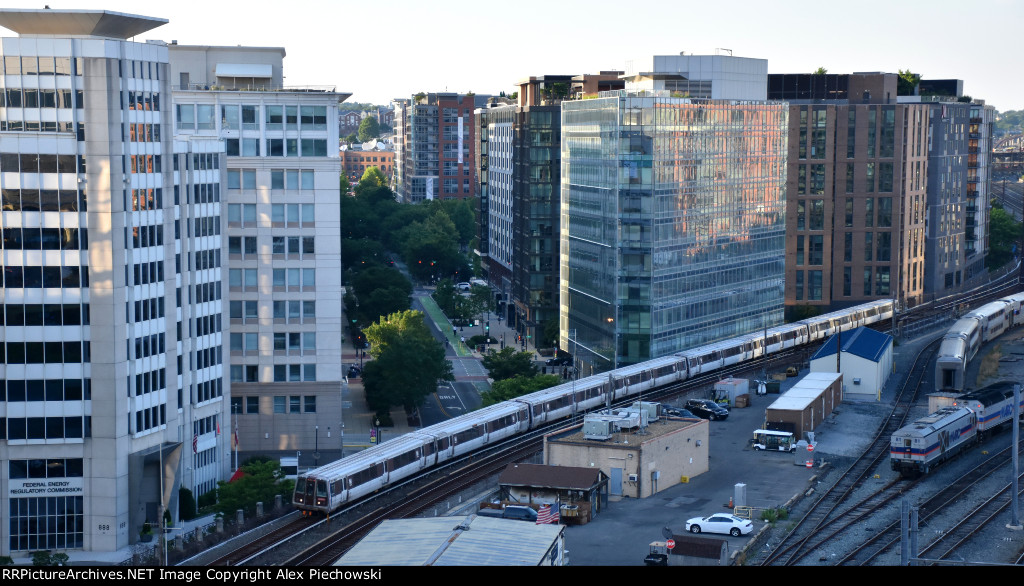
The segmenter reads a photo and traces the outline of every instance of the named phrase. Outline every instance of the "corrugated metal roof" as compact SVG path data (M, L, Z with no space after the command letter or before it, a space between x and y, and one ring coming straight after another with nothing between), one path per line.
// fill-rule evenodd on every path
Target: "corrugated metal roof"
M550 561L545 558L565 528L560 525L538 525L523 521L472 516L454 517L405 519L384 521L338 560L334 565L339 566L359 565L368 566L423 566L536 565Z
M834 335L827 340L811 358L811 361L832 355L836 353L837 338L841 338L843 351L875 362L879 361L886 350L892 343L892 336L867 328L861 327L848 332Z
M534 464L520 463L510 465L501 473L498 484L547 488L586 490L598 483L600 479L600 470L592 468L580 467L554 466Z
M814 400L821 396L824 391L840 377L841 373L809 373L771 404L767 409L782 410L802 410Z

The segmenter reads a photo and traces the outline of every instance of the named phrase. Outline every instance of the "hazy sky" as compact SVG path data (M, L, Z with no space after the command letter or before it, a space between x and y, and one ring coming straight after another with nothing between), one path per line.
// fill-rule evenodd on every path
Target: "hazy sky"
M911 70L929 79L962 78L966 94L983 99L1001 111L1024 109L1024 80L1018 67L1024 3L1017 0L861 0L845 3L815 0L728 0L716 1L654 0L631 2L600 0L437 1L317 0L179 0L159 3L119 0L48 0L52 9L101 9L164 18L170 22L136 39L177 40L179 44L282 46L288 51L284 63L285 85L330 85L354 95L348 100L381 104L422 91L473 91L479 94L514 91L514 82L530 75L590 73L610 69L624 69L627 60L681 52L713 55L718 48L732 49L732 55L767 59L769 73L811 72L822 65L831 73ZM14 0L11 7L40 8L47 0L30 5ZM0 36L14 34L1 27Z

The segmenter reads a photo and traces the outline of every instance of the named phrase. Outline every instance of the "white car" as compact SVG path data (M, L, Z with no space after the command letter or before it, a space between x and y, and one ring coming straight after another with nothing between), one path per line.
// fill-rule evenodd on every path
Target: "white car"
M753 526L750 520L740 518L730 514L720 513L705 517L690 518L686 523L686 530L695 534L703 532L726 534L736 537L749 534L753 530Z

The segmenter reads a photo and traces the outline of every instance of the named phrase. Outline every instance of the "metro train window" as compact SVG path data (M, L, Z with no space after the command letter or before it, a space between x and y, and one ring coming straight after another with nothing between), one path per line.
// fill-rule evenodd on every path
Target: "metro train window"
M420 459L420 452L418 448L402 454L388 460L388 470L395 470L415 462Z
M483 436L483 430L478 426L474 426L474 428L457 433L454 437L454 442L456 445L470 441Z

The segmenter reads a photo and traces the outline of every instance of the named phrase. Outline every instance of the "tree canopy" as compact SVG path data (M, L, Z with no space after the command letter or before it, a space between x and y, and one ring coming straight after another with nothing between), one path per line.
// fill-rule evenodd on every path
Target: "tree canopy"
M537 376L538 370L532 359L532 353L517 351L513 346L507 346L499 351L492 350L482 359L482 364L488 371L491 378L497 381L513 378L517 376L532 377Z
M897 88L897 95L903 96L914 95L915 90L920 82L921 76L917 74L912 73L910 69L898 71Z
M281 494L285 499L289 499L294 489L294 481L284 478L278 461L260 458L250 460L241 466L243 476L230 483L222 481L218 482L218 501L215 509L226 516L233 516L238 509L244 510L248 516L255 513L257 502L269 503L273 502L275 495Z
M490 391L481 392L482 406L485 407L560 384L562 380L558 375L543 375L528 377L520 375L507 379L495 381L492 385Z
M424 322L423 314L419 311L407 310L388 315L364 330L366 337L371 344L370 353L374 359L365 365L362 376L367 402L382 421L390 421L390 408L402 405L409 411L420 405L425 398L436 391L438 380L454 380L451 363L444 358L444 347L431 335Z
M823 75L827 74L827 69L824 67L818 67L813 73L813 75Z
M986 260L986 266L990 269L996 269L1013 259L1015 249L1019 247L1024 228L1021 223L1015 220L1013 216L1004 210L1000 204L994 203L990 212L989 223L989 240L990 250Z
M376 265L357 272L353 272L351 281L353 290L358 303L357 318L359 324L369 324L383 317L409 309L412 290L412 283L396 268Z
M379 124L376 118L372 116L368 116L360 122L358 129L358 138L360 142L367 142L378 137L380 134Z

